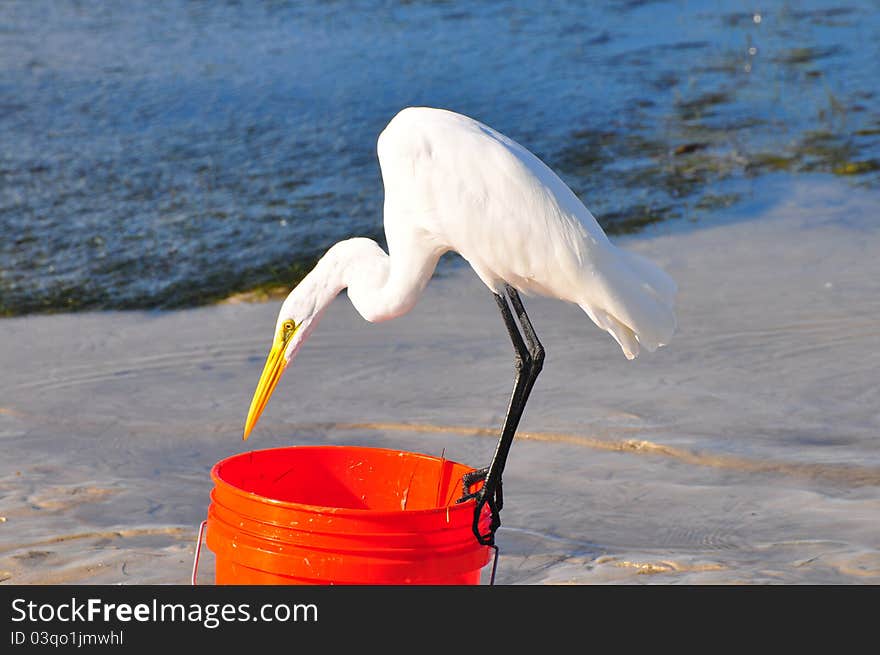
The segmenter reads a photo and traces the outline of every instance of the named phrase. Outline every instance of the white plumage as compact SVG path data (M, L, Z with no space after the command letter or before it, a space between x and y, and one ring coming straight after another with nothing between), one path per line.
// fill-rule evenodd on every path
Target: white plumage
M642 348L652 351L668 342L676 326L673 304L676 286L670 277L651 262L612 244L587 208L553 171L525 148L476 120L442 109L411 107L398 112L378 138L378 155L385 188L384 219L388 255L372 240L357 238L336 243L284 301L276 324L274 345L253 401L245 429L245 438L256 422L279 378L334 297L345 288L356 310L368 321L383 321L407 313L417 301L443 253L452 250L460 254L492 292L500 293L506 284L521 292L553 297L579 305L596 324L616 338L627 358L635 358Z
M676 285L669 276L644 258L613 246L587 208L550 168L519 144L473 119L449 111L427 108L409 108L400 112L379 136L378 151L385 187L385 229L393 266L397 248L421 250L421 257L434 258L451 249L467 260L484 283L495 292L504 281L523 293L544 295L579 304L598 326L612 333L629 359L638 355L640 345L651 351L668 342L676 326L672 305Z

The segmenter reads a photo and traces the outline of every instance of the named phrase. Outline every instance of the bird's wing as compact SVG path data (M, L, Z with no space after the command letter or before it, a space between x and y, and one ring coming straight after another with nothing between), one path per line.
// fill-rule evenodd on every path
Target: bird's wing
M417 232L425 239L461 253L491 290L497 291L503 281L522 291L558 298L581 305L595 323L613 335L629 358L638 354L640 343L651 350L666 342L676 326L671 302L675 292L674 282L650 261L612 245L593 216L572 191L547 165L519 144L475 120L442 109L410 108L397 115L380 137L379 154L385 186L385 225L390 248L394 241L406 241L395 234Z
M418 231L462 255L494 291L503 280L523 291L561 297L570 289L592 244L607 241L599 225L573 193L542 162L513 141L478 122L452 112L423 108L410 108L398 114L381 135L378 150L385 187L385 226L390 246L397 233Z

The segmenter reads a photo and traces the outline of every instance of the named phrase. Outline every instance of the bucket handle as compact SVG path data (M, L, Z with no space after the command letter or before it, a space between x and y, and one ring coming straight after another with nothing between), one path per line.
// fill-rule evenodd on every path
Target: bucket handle
M202 547L204 533L207 523L207 519L201 522L198 533L196 544L191 579L192 586L197 586L197 578L201 547Z
M500 550L496 544L492 544L490 547L494 549L494 555L492 567L491 574L489 582L489 586L495 586L495 581Z

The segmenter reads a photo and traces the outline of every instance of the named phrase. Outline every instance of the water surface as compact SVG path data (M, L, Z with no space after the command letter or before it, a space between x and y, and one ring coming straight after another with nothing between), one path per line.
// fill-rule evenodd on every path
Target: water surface
M662 220L705 223L752 193L752 181L765 174L817 173L844 177L853 184L876 188L880 175L880 114L877 109L880 17L873 2L772 4L749 12L738 2L653 2L555 3L551 8L528 2L188 2L177 0L101 4L13 0L0 6L0 315L99 308L189 307L264 285L290 285L336 240L361 234L382 240L382 185L374 148L377 134L401 107L432 104L470 114L523 143L558 171L611 233L632 232Z

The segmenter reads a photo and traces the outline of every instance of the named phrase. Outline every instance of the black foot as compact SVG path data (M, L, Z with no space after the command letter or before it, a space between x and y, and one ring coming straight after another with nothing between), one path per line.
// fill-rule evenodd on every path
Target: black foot
M480 494L480 491L474 492L470 492L470 488L477 483L485 480L489 470L489 466L467 473L462 478L462 496L455 502L461 503L476 497Z
M494 489L490 490L485 485L475 492L471 492L470 488L475 484L482 481L485 483L489 472L489 466L464 475L462 479L463 490L462 495L456 502L461 503L472 499L476 500L472 529L477 540L481 545L494 546L494 535L501 523L500 518L500 511L503 506L502 484L500 479L495 483L489 482ZM480 532L480 521L485 505L489 506L491 517L489 529L485 534Z

